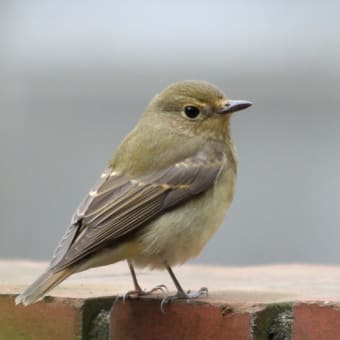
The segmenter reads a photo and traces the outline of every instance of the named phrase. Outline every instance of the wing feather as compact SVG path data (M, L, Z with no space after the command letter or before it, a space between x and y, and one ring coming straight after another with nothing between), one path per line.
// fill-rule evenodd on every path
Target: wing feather
M72 224L59 244L52 259L50 267L58 271L83 259L104 247L112 246L119 238L131 235L138 229L142 228L147 222L156 217L161 213L205 191L213 185L226 162L226 158L223 152L217 153L209 150L183 160L167 168L147 176L141 176L136 178L116 172L111 169L106 169L93 189L80 205L72 219Z

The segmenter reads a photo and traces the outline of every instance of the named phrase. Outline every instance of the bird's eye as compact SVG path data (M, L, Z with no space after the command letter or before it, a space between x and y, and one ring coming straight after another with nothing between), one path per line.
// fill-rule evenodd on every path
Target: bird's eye
M199 116L200 112L200 109L194 106L186 106L184 109L184 113L187 118L191 119L195 119Z

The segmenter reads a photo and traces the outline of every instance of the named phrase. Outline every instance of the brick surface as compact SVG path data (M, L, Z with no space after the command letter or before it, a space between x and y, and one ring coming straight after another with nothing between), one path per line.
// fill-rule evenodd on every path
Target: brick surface
M81 339L81 315L79 311L81 305L79 301L60 301L40 302L28 308L21 306L15 306L14 301L14 296L0 296L0 340L12 340L20 339L24 340L28 339L32 340L51 339L64 339L66 340Z
M173 304L166 305L164 309L164 314L160 309L160 300L152 299L148 299L143 301L135 299L116 303L112 309L111 313L110 328L110 340L160 340L158 339L170 340L182 339L191 340L210 339L249 340L251 331L251 314L248 312L234 312L225 308L223 305L215 305L194 302L188 303L184 301Z
M294 315L293 338L295 340L340 340L340 304L327 304L314 302L316 303L300 303L294 306Z
M47 297L43 300L27 307L20 305L16 306L14 300L16 295L0 295L0 340L61 340L89 339L94 340L108 339L109 325L108 318L109 312L115 299L112 297L94 298L61 298Z
M51 292L43 301L28 307L15 306L14 297L26 287L44 270L46 263L23 261L0 261L0 339L86 339L165 339L271 339L275 340L288 339L298 340L331 339L340 340L340 266L282 265L250 267L228 267L187 265L175 269L176 274L185 289L197 289L206 285L209 289L209 296L192 301L178 301L165 305L165 315L160 310L160 302L166 294L161 294L139 299L129 299L124 303L120 300L115 303L117 295L123 294L133 287L127 265L123 263L91 270L72 276ZM167 273L159 271L138 270L137 274L141 287L149 289L159 284L166 284L172 295L174 287Z

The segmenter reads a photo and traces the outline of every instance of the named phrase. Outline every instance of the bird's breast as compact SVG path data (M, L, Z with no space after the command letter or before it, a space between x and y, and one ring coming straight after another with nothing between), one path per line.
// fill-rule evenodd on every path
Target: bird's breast
M143 233L139 237L140 253L134 260L137 266L149 266L155 268L160 268L164 266L164 260L170 265L181 264L190 258L196 257L221 224L230 205L233 197L236 175L236 169L228 161L222 169L213 186L205 192L185 203L165 213L146 226Z

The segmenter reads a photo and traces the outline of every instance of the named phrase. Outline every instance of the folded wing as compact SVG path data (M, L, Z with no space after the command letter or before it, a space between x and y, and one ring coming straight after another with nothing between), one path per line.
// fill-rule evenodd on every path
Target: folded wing
M50 267L53 271L58 271L78 262L106 246L112 246L119 238L132 236L135 231L141 228L149 221L168 209L186 201L212 187L223 167L227 165L224 153L217 153L210 150L205 150L200 153L152 174L135 178L131 176L117 172L109 168L104 171L98 182L80 205L73 217L71 225L60 242L53 256Z

